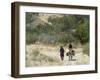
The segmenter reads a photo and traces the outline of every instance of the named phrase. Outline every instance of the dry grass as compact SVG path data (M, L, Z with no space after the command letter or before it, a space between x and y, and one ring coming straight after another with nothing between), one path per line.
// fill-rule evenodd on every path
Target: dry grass
M54 46L48 45L50 46L39 44L30 44L32 45L27 45L26 48L26 67L39 66L57 66L72 65L77 65L88 64L89 62L89 56L88 56L84 54L83 55L82 48L78 48L78 50L76 47L75 51L76 55L75 54L74 59L77 59L74 61L69 61L67 56L65 55L64 60L65 61L61 61L59 54L59 46ZM67 47L64 47L65 51L66 51L65 53L66 54L67 51L68 52L68 51Z

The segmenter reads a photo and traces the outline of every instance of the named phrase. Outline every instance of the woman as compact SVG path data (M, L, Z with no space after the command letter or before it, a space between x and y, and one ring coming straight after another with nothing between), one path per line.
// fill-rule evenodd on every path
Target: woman
M64 52L65 52L63 47L61 45L60 50L60 57L63 62L64 59Z

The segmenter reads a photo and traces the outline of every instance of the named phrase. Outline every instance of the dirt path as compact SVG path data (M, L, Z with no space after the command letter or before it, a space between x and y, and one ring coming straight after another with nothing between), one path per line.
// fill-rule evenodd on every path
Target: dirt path
M33 66L46 66L55 65L53 66L60 65L73 65L88 64L89 62L89 56L83 54L82 52L82 48L74 49L75 51L75 56L73 57L74 61L69 61L68 55L67 57L66 54L68 51L67 47L64 47L65 50L65 54L64 59L62 62L59 55L59 46L53 47L55 46L46 46L42 45L38 44L40 45L36 44L38 45L34 44L36 45L30 45L26 46L27 54L26 55L27 57L26 62L26 66L30 67ZM39 54L40 54L42 55L40 56L41 55L38 56L37 55L37 59L35 59L36 57L33 57L31 56L35 54L31 52L35 51L33 50L37 50ZM40 57L42 56L46 56L47 58L44 57L42 60L42 57Z

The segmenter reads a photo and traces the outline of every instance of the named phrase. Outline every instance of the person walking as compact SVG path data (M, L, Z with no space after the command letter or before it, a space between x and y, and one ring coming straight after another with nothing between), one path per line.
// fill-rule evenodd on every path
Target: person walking
M60 50L60 57L63 62L64 59L64 53L65 51L63 47L61 45Z
M73 48L71 42L68 47L69 51L66 55L69 56L69 61L72 61L73 59L74 54L75 56L75 51L71 48Z

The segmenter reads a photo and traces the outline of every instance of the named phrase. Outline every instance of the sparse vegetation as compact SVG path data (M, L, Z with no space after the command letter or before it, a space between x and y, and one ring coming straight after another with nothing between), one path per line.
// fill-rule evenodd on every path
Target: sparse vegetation
M33 50L32 54L31 52L32 60L39 61L46 61L53 62L58 61L48 56L42 54L37 50Z
M89 44L87 43L83 45L83 53L89 56Z
M71 43L73 44L73 47L76 51L76 58L80 59L79 60L73 63L74 64L79 64L88 63L89 55L89 15L79 15L61 14L54 14L38 13L26 12L26 47L28 46L32 46L30 50L29 51L27 47L26 50L26 66L29 67L33 66L56 65L69 65L69 63L66 63L66 64L60 61L59 56L59 52L58 45L60 48L61 44L68 52L68 44ZM83 57L85 54L87 58ZM84 59L86 59L85 61L84 63ZM55 57L51 56L54 55ZM40 45L40 49L39 47ZM53 47L50 47L51 46ZM80 58L79 57L80 55Z
M31 54L30 57L27 57L29 53L28 54L26 54L26 62L28 65L25 66L30 66L30 64L28 63L28 61L35 61L33 64L34 66L39 66L41 64L42 66L43 62L45 62L46 64L50 65L50 64L53 65L54 63L58 63L58 60L54 58L51 57L43 54L44 54L39 52L39 50L33 50L32 53L30 53ZM39 63L39 64L36 64L36 63ZM35 64L36 64L36 65Z
M38 44L34 44L34 46L32 45L27 45L26 58L27 58L26 61L26 67L41 66L55 66L70 65L75 65L84 64L88 64L89 62L88 57L90 57L85 55L85 57L83 53L82 55L82 48L78 48L74 49L76 53L74 59L76 59L76 61L70 62L69 63L68 58L69 57L65 56L64 61L61 61L59 54L59 47L57 50L57 46L48 46L48 47L44 45ZM67 48L66 46L64 49L67 49ZM65 53L69 51L67 50L66 51Z

